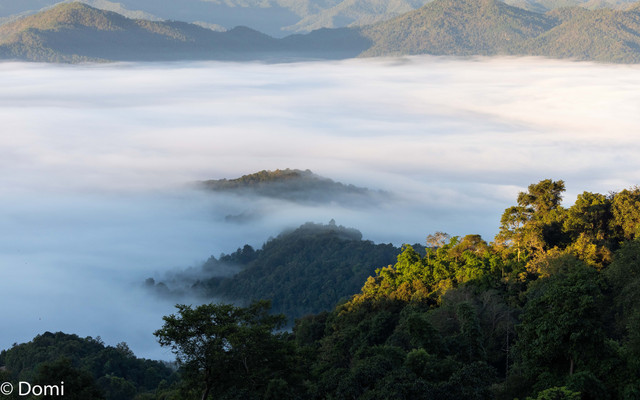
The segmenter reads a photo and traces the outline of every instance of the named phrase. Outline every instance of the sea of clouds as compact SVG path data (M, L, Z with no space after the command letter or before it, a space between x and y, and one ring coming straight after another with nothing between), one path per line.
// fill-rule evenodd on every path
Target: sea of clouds
M198 63L59 65L0 63L0 293L3 327L0 337L0 350L49 330L101 337L108 345L126 341L138 356L171 359L171 354L158 346L151 333L162 325L161 317L174 311L171 303L149 296L141 287L142 280L197 265L211 256L231 252L247 243L257 247L282 230L308 221L325 223L334 218L338 224L361 229L365 238L377 242L422 243L429 232L444 231L457 236L478 232L489 242L497 231L502 210L515 203L517 192L544 178L563 179L567 187L565 206L584 190L606 193L640 184L640 67L544 60L535 58L461 59L414 57L409 58L273 64L202 62ZM377 206L296 205L274 200L217 196L194 189L194 181L235 177L254 172L281 168L307 169L340 182L391 192L393 200ZM256 219L244 224L226 222L224 216L258 211Z

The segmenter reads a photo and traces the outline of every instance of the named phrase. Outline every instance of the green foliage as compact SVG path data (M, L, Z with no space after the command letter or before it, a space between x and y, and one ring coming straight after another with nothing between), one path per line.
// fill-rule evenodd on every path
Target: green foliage
M369 190L370 189L340 183L313 173L309 170L288 169L278 170L272 171L264 170L235 179L212 180L201 182L201 186L205 189L220 193L225 193L243 196L259 196L284 200L297 203L308 204L315 204L338 203L350 207L363 207L376 204L389 195L385 192ZM235 221L240 219L234 216L227 216L230 220Z
M270 303L263 301L252 303L247 309L227 304L205 304L195 308L185 305L177 305L178 313L163 317L165 325L154 333L161 345L170 347L183 371L185 381L191 389L198 388L202 391L202 399L207 399L211 396L218 398L230 398L254 396L263 397L268 391L271 395L282 388L282 380L292 379L287 370L287 344L284 340L285 335L273 332L282 327L285 319L283 315L269 315Z
M570 208L564 209L560 203L564 182L547 180L531 185L517 197L518 204L506 210L498 243L487 243L477 235L450 238L445 234L429 235L425 253L404 245L393 265L379 269L366 280L360 292L331 310L297 319L292 333L280 332L285 316L270 314L268 302L256 302L245 308L226 304L178 305L178 313L164 318L165 325L155 333L162 345L172 347L180 364L180 381L173 385L159 370L140 372L139 363L125 344L107 348L98 340L48 333L0 354L0 365L7 365L8 371L0 370L0 378L19 376L28 379L57 378L60 370L82 383L92 398L185 400L193 398L248 399L503 399L526 398L530 400L573 399L591 400L638 399L640 390L640 239L633 234L640 203L635 202L635 189L605 196L584 191ZM325 279L344 258L351 266L372 251L371 243L364 247L359 232L336 226L316 226L312 223L269 242L257 252L247 245L230 255L211 260L209 266L219 263L242 263L259 271L258 261L273 266L294 265L309 269L317 258L327 259L323 269L310 272L308 280ZM289 275L283 273L276 280L285 287ZM289 288L292 300L302 292ZM518 261L518 246L524 255Z
M605 332L603 320L604 310L603 280L596 270L584 264L563 263L557 272L546 278L540 279L533 283L527 293L529 299L525 306L518 332L517 353L528 374L538 380L544 376L544 384L557 382L562 384L567 382L567 378L575 380L574 373L600 373L600 364L606 352Z
M638 235L640 228L640 187L635 187L630 190L626 189L614 195L612 202L613 221L612 222L613 228L618 235L622 236L623 239L630 240L634 238Z
M109 392L109 394L114 396L105 397L101 392L92 375L87 371L74 368L70 359L65 358L61 358L54 362L45 362L38 367L37 372L32 381L34 385L55 385L64 382L64 398L68 398L74 400L81 400L90 399L94 400L111 399L117 400L122 398L119 393ZM135 395L136 389L132 383L117 377L113 379L120 379L124 385L128 385L130 389L128 394ZM54 398L58 396L44 396L46 397Z
M516 251L518 261L532 257L558 245L562 242L562 234L561 230L562 224L563 210L560 204L564 190L564 182L547 179L535 184L529 185L527 192L520 192L517 199L518 205L507 209L502 216L501 221L500 233L496 239L500 243L508 245Z
M201 282L196 288L213 297L246 302L253 299L271 299L274 312L284 313L291 319L331 309L341 300L355 293L376 268L393 263L399 249L390 244L377 244L361 240L362 235L359 231L330 223L326 225L308 223L295 230L282 233L276 238L265 243L261 249L255 251L247 246L232 255L211 259L202 267L206 269L215 269L217 265L235 265L242 266L242 271L230 278L215 278Z
M162 381L171 383L176 380L175 373L167 366L160 362L136 358L124 342L114 347L104 345L100 339L84 338L59 332L55 333L47 332L35 337L31 342L17 345L0 353L0 366L5 366L13 381L42 382L53 385L61 381L65 381L65 390L71 395L72 391L80 395L79 399L102 398L107 400L130 399L136 395L155 391Z
M424 257L417 253L411 246L405 245L402 252L398 255L396 264L392 267L388 267L376 270L376 275L368 279L362 289L361 293L353 297L350 304L355 304L384 298L388 298L407 302L412 301L419 302L436 303L446 291L466 282L488 282L502 270L499 255L491 250L483 240L477 235L468 235L460 241L457 237L452 238L448 243L436 249L427 249L427 253Z
M620 249L616 252L613 261L604 272L606 277L612 288L613 299L612 303L613 315L615 322L615 333L626 341L627 349L634 360L640 358L640 309L638 305L640 301L640 238L624 243Z
M579 392L575 392L570 390L565 387L554 387L541 391L535 399L531 398L526 398L529 400L581 400L581 396Z

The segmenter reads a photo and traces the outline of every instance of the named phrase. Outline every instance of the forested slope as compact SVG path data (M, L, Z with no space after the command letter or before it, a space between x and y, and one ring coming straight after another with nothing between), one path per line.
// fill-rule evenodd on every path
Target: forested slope
M501 231L494 243L486 243L474 235L453 239L422 256L407 246L393 267L380 269L365 284L360 293L328 314L301 319L294 329L295 340L317 357L310 360L314 398L510 399L514 398L565 399L630 399L638 393L640 314L637 299L640 293L640 189L635 188L608 195L585 192L567 210L559 204L565 187L562 181L545 180L520 193L517 204L505 211L501 223Z
M32 385L58 385L63 382L65 393L62 397L78 400L125 400L151 398L158 388L167 387L179 379L173 369L161 362L136 358L125 342L114 347L105 345L99 338L83 338L70 334L45 332L27 343L16 345L0 352L0 382L27 382ZM16 384L16 391L9 398L26 398L19 395ZM27 398L39 398L35 396Z
M491 243L474 234L451 238L441 233L428 236L425 253L405 245L392 266L378 268L351 298L330 311L298 318L291 332L281 331L285 316L270 314L268 302L255 302L245 308L226 304L177 305L177 313L164 317L164 325L154 333L162 345L171 347L179 359L179 380L173 384L159 384L155 397L140 392L137 398L188 399L456 399L599 399L636 399L640 391L640 187L602 194L583 191L570 207L563 207L564 182L547 179L529 186L501 216L499 233ZM54 362L58 353L55 344L39 352L19 350L33 345L17 346L0 354L0 364L6 364L8 373L35 377L38 362ZM245 247L229 257L251 263L257 252ZM335 229L340 240L357 241L360 236L351 230ZM55 371L68 371L68 362L43 370L55 377ZM286 252L305 254L304 247L292 246ZM53 342L49 333L33 342ZM84 346L68 346L82 355ZM302 257L300 263L310 265L313 261ZM278 277L286 287L287 274ZM303 239L307 232L303 230L295 234ZM102 346L89 341L99 352ZM259 284L250 288L257 293Z
M390 244L377 244L362 239L362 234L356 230L337 225L332 221L328 225L308 223L296 229L284 232L267 242L257 251L247 244L232 254L212 257L202 266L202 277L214 275L216 270L232 267L241 271L230 277L204 278L193 284L190 290L205 299L219 299L247 303L252 300L267 299L272 302L274 312L287 314L290 322L304 315L332 309L342 299L346 299L358 290L364 280L378 268L393 264L400 249ZM180 282L157 282L154 287L162 295L167 295L167 288L181 287Z

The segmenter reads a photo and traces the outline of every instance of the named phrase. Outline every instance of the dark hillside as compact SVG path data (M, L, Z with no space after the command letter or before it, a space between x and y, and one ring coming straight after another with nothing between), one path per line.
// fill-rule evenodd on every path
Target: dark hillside
M261 249L255 250L248 245L229 255L223 255L218 258L212 257L203 265L203 275L212 275L218 268L239 267L242 271L231 277L217 277L203 280L194 285L191 290L208 298L247 301L254 299L268 299L272 301L274 312L286 314L292 320L307 314L330 310L342 299L346 299L360 288L363 282L379 268L394 263L400 250L391 244L376 244L362 239L362 235L358 230L342 227L332 222L326 225L308 223L294 230L283 233L265 243ZM165 289L164 283L158 283L157 289L162 293Z
M0 377L14 382L25 381L34 384L57 384L63 380L67 396L73 399L91 399L120 400L138 398L147 398L153 394L158 386L166 385L178 379L176 373L162 362L136 358L125 343L120 343L114 347L105 345L99 338L84 338L71 334L46 332L37 336L30 342L17 345L0 353Z

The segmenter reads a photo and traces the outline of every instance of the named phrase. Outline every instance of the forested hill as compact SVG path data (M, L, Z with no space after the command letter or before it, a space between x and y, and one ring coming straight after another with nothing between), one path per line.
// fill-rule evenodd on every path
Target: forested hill
M287 41L276 39L246 27L237 27L225 32L217 32L194 24L172 21L152 21L127 18L115 12L100 10L81 3L64 3L53 8L0 26L0 58L47 62L118 61L215 60L247 60L309 56L333 58L354 57L367 47L367 41L354 32L338 30L329 32L326 37L322 33L307 37L303 36Z
M272 301L274 311L285 313L291 321L303 315L332 309L341 299L345 299L358 291L364 281L378 269L394 263L400 249L390 244L377 244L362 239L362 235L358 230L337 225L331 221L328 225L308 223L294 230L284 232L264 244L261 249L255 250L248 244L231 254L210 258L202 267L202 277L214 276L219 269L238 268L240 272L230 277L202 278L191 287L190 291L206 298L245 302L255 299L268 299ZM185 282L154 282L156 291L161 294L169 294L166 289L182 288Z
M640 388L640 186L604 194L583 191L568 208L563 206L564 182L548 179L529 185L504 212L499 222L500 232L489 244L476 234L450 238L442 233L427 236L428 247L419 250L405 245L393 265L377 269L347 301L326 312L299 318L291 331L282 331L284 316L270 314L268 302L260 301L244 306L216 303L198 306L176 305L177 311L164 317L164 325L154 332L161 345L172 348L179 362L178 374L173 374L158 363L136 360L125 345L105 346L98 340L71 335L46 333L0 353L0 381L16 382L19 378L45 384L64 380L72 390L64 398L117 400L186 399L311 399L514 400L637 400ZM233 254L210 260L206 268L217 268L219 263L242 263L259 272L258 260L272 260L277 272L244 288L259 297L277 284L291 291L287 294L304 304L309 289L319 289L320 294L342 285L343 275L374 252L373 247L348 247L362 242L359 232L332 224L320 226L310 224L276 238L257 251L247 246ZM299 274L314 282L311 286L292 286ZM323 244L327 251L304 244L310 237ZM328 263L318 270L315 265L325 259ZM340 267L343 260L348 259L349 268Z
M525 54L542 55L557 58L569 58L581 60L594 60L611 62L640 63L640 3L636 3L633 7L625 11L620 10L604 9L590 11L577 8L558 10L548 13L549 17L556 18L560 23L552 29L537 37L526 42L521 49L521 53Z
M328 314L301 319L294 329L296 340L318 357L310 362L314 382L312 398L500 399L524 398L531 400L632 399L640 392L640 301L640 188L636 187L607 195L588 192L581 193L570 208L561 207L564 181L543 180L518 195L516 205L506 209L500 221L500 232L493 243L487 243L475 234L444 241L440 234L438 247L428 248L425 256L406 246L394 266L379 270L367 280L360 293Z
M344 184L316 174L308 170L286 169L282 170L278 169L274 171L262 171L233 179L210 180L199 183L201 187L215 192L231 194L242 196L259 196L285 200L298 203L309 204L337 203L344 205L355 205L359 207L375 204L389 198L389 194L381 191L376 191L350 184Z
M274 49L275 40L267 36L246 28L241 28L227 32L216 32L195 25L177 22L165 22L130 19L114 12L99 10L80 3L69 3L60 5L49 10L0 26L0 54L4 58L13 58L37 61L60 62L69 62L111 60L163 60L208 58L205 53L214 53L221 58L250 51Z
M277 388L279 398L329 399L510 400L515 398L531 400L617 400L636 399L640 389L640 188L636 187L607 194L582 192L570 207L563 207L564 182L549 179L530 185L502 215L499 233L490 244L477 235L450 238L443 234L428 235L425 253L405 245L394 265L377 269L356 294L330 311L298 318L291 334L274 331L281 317L266 318L266 303L255 303L244 309L212 304L195 309L181 305L181 316L172 316L158 333L169 344L183 337L170 332L178 321L186 322L185 331L194 325L193 315L204 315L217 321L220 316L239 315L242 319L217 323L218 332L235 332L228 340L237 340L237 330L247 330L246 339L237 345L245 351L238 355L222 347L210 361L232 384L225 387L208 386L193 378L186 381L217 398L232 399L237 392L250 399L269 398ZM245 248L232 257L254 260L254 251ZM242 366L267 364L267 372ZM305 247L295 246L287 251L306 254ZM280 275L280 284L287 285L290 275ZM262 329L259 339L248 334ZM315 259L300 259L311 266ZM349 253L342 253L336 264Z
M423 53L443 55L481 55L512 54L525 40L537 37L553 27L557 22L548 16L507 5L501 1L495 0L436 0L415 11L410 12L394 19L361 29L374 43L364 54L370 56L396 54L419 54Z
M361 32L374 43L362 54L367 56L419 54L452 55L531 55L609 62L640 63L640 9L637 3L626 10L601 9L592 11L584 8L559 9L542 14L507 5L499 0L436 0L421 8L388 21L362 28Z
M148 399L153 398L158 389L169 386L178 380L178 376L172 368L162 362L136 358L125 342L114 346L105 345L99 338L88 337L84 338L72 334L45 332L27 343L19 344L0 352L0 382L28 382L32 385L58 385L64 383L64 394L58 397L76 400L115 400ZM3 385L3 397L9 399L27 398L31 400L40 396L18 396L18 386L14 385L16 390L10 396ZM59 396L45 396L42 398L56 398Z

